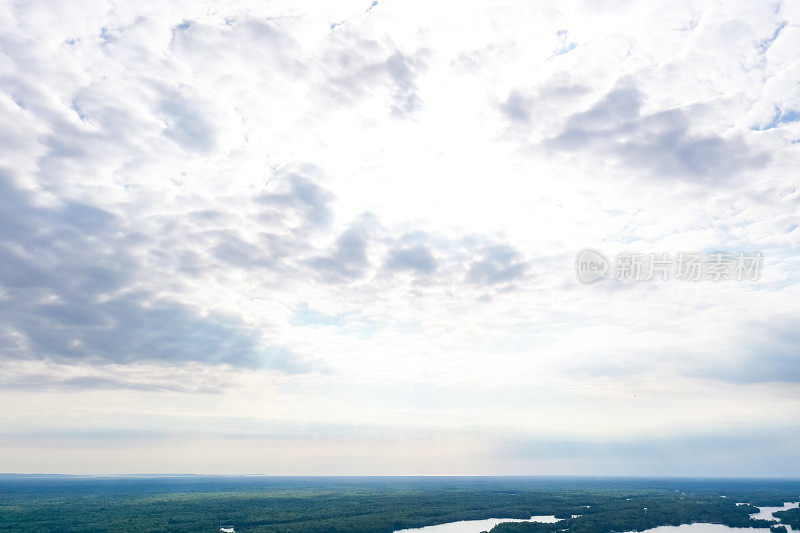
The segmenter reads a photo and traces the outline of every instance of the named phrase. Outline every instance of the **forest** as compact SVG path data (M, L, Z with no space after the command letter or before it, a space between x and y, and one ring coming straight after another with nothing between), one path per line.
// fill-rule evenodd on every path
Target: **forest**
M563 530L575 532L639 531L656 526L698 522L765 528L765 532L776 523L752 520L749 514L758 511L754 506L775 505L800 499L800 480L727 480L623 478L473 477L374 477L332 478L228 477L86 478L62 476L0 476L0 532L217 532L221 526L234 526L237 533L333 533L356 532L390 533L398 529L489 517L528 518L533 515L552 515L565 519L556 524L514 523L499 524L491 533L536 532ZM785 524L798 524L800 517L795 509L781 514Z

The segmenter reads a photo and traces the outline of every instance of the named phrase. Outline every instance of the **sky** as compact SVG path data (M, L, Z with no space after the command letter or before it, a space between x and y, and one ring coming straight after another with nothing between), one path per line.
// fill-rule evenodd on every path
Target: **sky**
M800 3L749 0L428 2L419 0L265 1L89 1L81 3L0 1L0 471L21 473L412 474L800 476ZM760 254L763 260L757 280L616 280L613 273L591 284L576 277L576 253L589 248L613 261L620 254Z

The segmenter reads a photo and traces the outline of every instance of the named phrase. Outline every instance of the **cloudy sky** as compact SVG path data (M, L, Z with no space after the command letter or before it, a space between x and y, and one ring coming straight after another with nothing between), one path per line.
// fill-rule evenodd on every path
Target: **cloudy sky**
M166 2L134 1L69 3L5 1L0 11L0 471L102 473L800 475L800 4L795 2L689 1L432 2L413 0ZM585 248L616 253L761 253L765 260L757 281L601 281L587 286L575 278L575 253Z

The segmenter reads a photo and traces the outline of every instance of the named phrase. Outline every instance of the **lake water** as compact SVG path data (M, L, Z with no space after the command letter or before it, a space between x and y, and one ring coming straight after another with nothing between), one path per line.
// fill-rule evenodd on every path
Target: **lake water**
M686 524L679 526L661 526L651 529L646 530L641 533L768 533L770 529L756 528L733 528L728 526L717 524L708 524L697 523L693 524Z
M479 533L490 530L501 522L531 522L554 523L560 521L554 516L535 516L528 520L495 518L481 520L461 521L417 528L398 530L394 533ZM678 526L660 526L641 533L766 533L768 529L758 528L735 528L718 524L695 523ZM760 507L759 512L751 515L753 519L777 520L772 514L777 511L800 507L800 502L786 502L783 507ZM787 525L787 530L792 531L791 527Z
M488 531L500 523L509 522L530 522L553 523L560 521L554 516L534 516L529 519L494 518L479 520L461 521L429 526L418 528L404 529L395 531L395 533L480 533L484 531Z
M751 515L751 517L755 519L772 520L776 521L777 520L773 515L774 512L796 508L800 506L800 502L785 502L782 507L759 507L760 512Z

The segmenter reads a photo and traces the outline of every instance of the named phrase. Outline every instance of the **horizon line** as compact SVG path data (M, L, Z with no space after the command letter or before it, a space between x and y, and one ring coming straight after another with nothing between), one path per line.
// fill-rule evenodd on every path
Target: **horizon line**
M41 472L32 473L0 472L0 478L64 477L69 478L192 478L316 478L454 478L558 478L591 479L601 480L606 479L650 479L673 480L800 480L800 476L748 475L721 476L717 475L690 476L670 475L628 474L461 474L312 474L305 473L285 474L253 473L227 474L213 473L67 473L59 472L55 473Z

